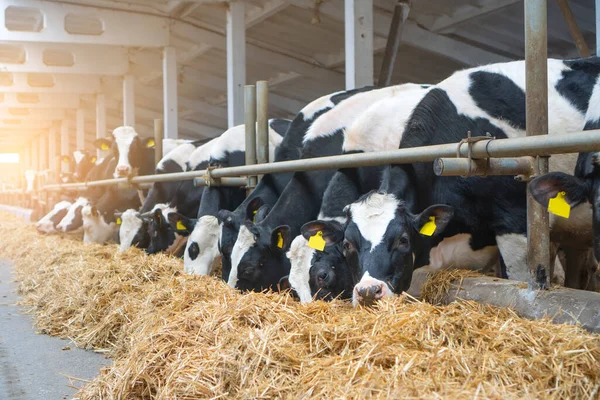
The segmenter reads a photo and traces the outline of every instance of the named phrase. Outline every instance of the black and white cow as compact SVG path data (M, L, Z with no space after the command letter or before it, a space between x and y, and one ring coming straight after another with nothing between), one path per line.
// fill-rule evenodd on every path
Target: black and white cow
M256 225L248 221L240 227L238 237L231 254L232 267L228 279L228 285L244 290L252 290L277 289L280 279L289 273L290 265L286 253L293 238L300 233L300 229L303 224L318 216L324 192L336 171L296 172L282 194L266 217ZM302 158L307 158L341 154L345 130L371 105L379 100L393 96L425 91L420 85L404 84L355 94L315 120L308 129L303 139Z
M118 160L113 174L115 178L125 177L139 175L145 175L152 174L154 170L154 138L140 138L138 134L133 127L127 126L122 126L114 129L112 133L113 140L105 138L96 139L94 145L103 150L111 150L113 156Z
M57 226L67 213L73 202L67 201L61 201L54 205L53 209L36 223L35 226L38 232L47 234L52 233L57 231Z
M419 257L444 238L461 233L471 233L471 247L475 250L497 243L510 279L531 281L526 265L527 240L525 183L516 181L510 177L435 177L431 163L416 163L411 165L393 166L387 170L380 189L364 196L347 208L348 222L345 232L344 253L355 282L353 298L355 304L369 304L380 298L402 292L410 286L413 268L413 257ZM457 72L430 90L414 111L403 134L400 148L459 142L469 130L476 136L483 136L488 132L498 139L525 136L525 69L522 61L480 67ZM565 134L583 129L585 118L600 70L598 58L570 61L548 60L549 134ZM573 171L575 157L558 155L550 158L550 170ZM579 226L578 234L589 233L589 228Z
M187 218L179 213L169 215L171 227L183 235L189 235L188 241L184 255L184 270L189 273L203 275L210 274L220 260L218 245L219 226L217 216L218 210L232 210L239 206L245 199L245 188L217 187L207 187L203 189L199 210L196 219ZM216 144L211 150L210 157L210 165L216 167L231 167L245 164L245 125L233 128L224 133ZM269 161L274 159L276 150L280 145L284 136L290 125L290 121L282 119L270 119L269 124ZM203 270L203 266L209 267Z
M69 167L69 171L72 171L72 182L80 182L85 180L87 176L90 171L96 164L98 160L96 154L91 154L85 150L75 150L72 156L68 155L62 155L61 158L63 162L68 163Z

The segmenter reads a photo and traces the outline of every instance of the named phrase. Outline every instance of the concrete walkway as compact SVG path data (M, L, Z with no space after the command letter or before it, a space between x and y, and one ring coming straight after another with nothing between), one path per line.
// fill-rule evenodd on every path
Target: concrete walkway
M23 315L15 304L18 299L16 292L17 284L13 282L12 271L13 267L10 262L0 259L0 400L58 400L71 398L77 390L70 387L71 383L67 376L88 380L96 376L101 366L109 365L110 360L105 359L104 355L79 349L70 341L35 333L32 318L28 315ZM82 381L74 381L73 385L82 386ZM61 350L68 346L71 350Z

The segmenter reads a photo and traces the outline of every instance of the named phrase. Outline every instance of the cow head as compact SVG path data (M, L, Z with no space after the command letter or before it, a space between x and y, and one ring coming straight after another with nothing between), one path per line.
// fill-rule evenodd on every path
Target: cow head
M452 207L444 205L433 205L416 215L411 214L404 202L398 199L394 195L383 192L371 192L345 208L348 220L344 235L343 252L355 285L352 295L354 305L370 305L377 300L407 290L412 280L414 254L418 247L422 229L429 223L434 223L432 231L427 232L428 236L441 234L450 221L454 212Z
M97 160L96 155L92 155L85 151L78 151L80 150L74 152L72 157L68 155L61 156L61 161L68 163L70 167L70 171L73 171L72 176L75 181L84 181L88 173L95 164Z
M51 211L37 222L35 226L38 232L48 234L56 231L58 225L67 213L72 204L71 202L67 201L61 201L55 205Z
M148 230L150 241L147 251L148 254L155 254L161 252L165 252L169 254L174 254L179 251L182 244L187 238L186 236L182 236L172 229L168 221L168 214L176 211L177 210L165 206L160 208L156 207L151 211L143 216L147 218L148 224Z
M120 252L124 252L131 246L145 249L149 246L150 240L148 229L148 223L135 209L129 209L120 214L116 214L117 218L117 223L119 226L119 232Z
M67 212L64 217L57 226L56 229L65 232L73 231L79 228L83 225L82 210L85 206L89 204L89 200L84 197L79 197L69 208Z
M184 272L197 275L210 275L218 265L221 259L218 247L219 224L216 217L208 215L203 216L197 219L188 218L180 214L172 213L169 216L169 221L173 230L181 235L189 236L184 254Z
M84 234L83 242L86 244L93 243L103 244L115 241L118 231L118 227L114 214L103 213L95 206L88 204L82 208L82 214Z
M133 176L143 163L148 154L145 150L154 148L154 138L140 138L133 127L123 126L112 130L113 140L105 138L95 140L94 144L96 148L103 150L111 150L118 161L114 172L114 178Z

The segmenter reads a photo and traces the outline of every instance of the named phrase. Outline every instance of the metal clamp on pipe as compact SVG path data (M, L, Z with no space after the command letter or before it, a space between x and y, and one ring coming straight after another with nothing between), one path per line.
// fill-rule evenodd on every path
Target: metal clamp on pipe
M194 186L199 187L205 186L208 187L214 186L217 187L246 187L248 182L247 178L228 177L218 178L213 178L212 171L216 169L215 167L208 167L205 174L203 176L194 178Z
M473 176L479 176L483 177L490 176L516 176L520 175L525 176L532 176L535 172L535 157L523 156L525 157L507 158L493 158L476 160L464 158L438 158L434 160L434 173L438 176L460 176L464 177Z

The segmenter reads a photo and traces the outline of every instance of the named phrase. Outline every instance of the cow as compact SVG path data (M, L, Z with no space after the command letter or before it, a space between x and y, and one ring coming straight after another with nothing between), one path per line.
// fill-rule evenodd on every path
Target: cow
M61 158L63 162L68 163L69 167L69 171L72 171L72 182L80 182L85 180L90 170L96 165L97 159L97 155L91 154L85 150L75 150L72 156L68 155L62 155ZM61 174L61 178L66 178L66 174Z
M239 206L245 199L245 188L223 187L206 187L203 192L196 220L180 214L171 214L169 218L172 228L182 235L189 236L184 256L184 270L189 273L203 275L210 275L217 264L221 261L218 247L219 225L217 217L219 210L232 210ZM231 167L245 164L245 147L244 124L224 133L210 153L210 167ZM280 145L290 125L291 121L283 119L270 119L269 124L269 160L274 160L276 152ZM272 177L266 176L267 181L261 185L265 187L272 185L267 184Z
M154 170L154 138L140 138L138 134L133 127L127 126L122 126L114 129L112 133L113 140L106 138L99 138L94 141L94 145L102 150L111 150L112 154L117 160L113 175L116 178L129 177L139 175L150 175Z
M365 195L346 208L348 221L344 233L343 251L354 280L353 303L365 305L408 289L411 282L415 259L421 258L443 239L461 233L472 234L470 244L473 250L497 244L510 279L523 280L544 287L547 277L539 272L532 278L526 266L527 238L525 183L503 176L486 177L436 177L431 162L392 166L387 169L379 189ZM457 72L431 89L415 109L402 136L400 148L404 148L460 142L470 130L476 137L489 133L497 139L525 136L525 66L523 60L474 68ZM567 134L584 128L585 116L600 73L600 61L595 58L570 61L548 60L549 134ZM550 158L550 170L555 171L573 171L576 156L558 155ZM589 236L591 227L584 226L569 230L576 235Z
M67 213L72 204L70 201L63 200L58 203L54 205L53 209L36 223L35 226L38 232L47 234L52 233L57 231L57 226Z
M243 290L260 291L266 289L277 290L280 279L289 273L290 263L286 256L291 240L300 233L302 224L318 217L324 192L336 171L321 171L299 172L295 173L282 194L268 214L260 223L252 224L249 220L240 227L238 237L231 254L231 269L228 279L228 285ZM372 104L384 98L406 95L427 90L418 85L404 84L355 94L315 120L307 131L303 138L302 158L317 157L342 154L345 130Z

